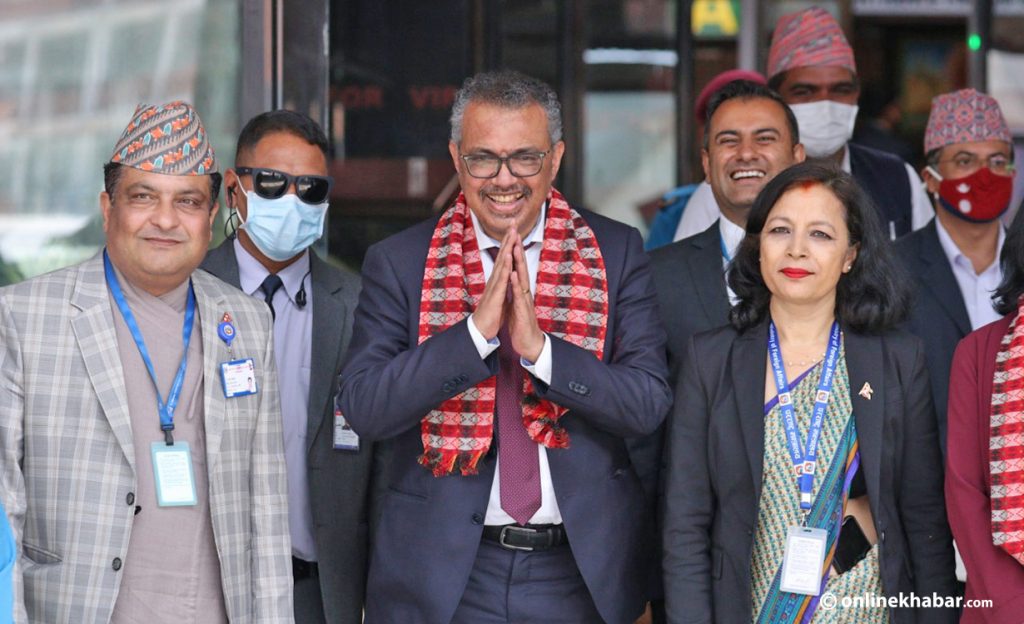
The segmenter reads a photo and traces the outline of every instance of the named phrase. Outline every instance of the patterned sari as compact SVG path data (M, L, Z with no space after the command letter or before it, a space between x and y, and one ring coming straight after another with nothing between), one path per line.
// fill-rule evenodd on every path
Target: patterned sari
M841 351L820 439L818 468L814 481L812 494L814 498L806 526L828 530L827 547L819 596L810 596L780 591L779 586L788 527L801 524L802 518L799 501L799 491L787 445L776 396L765 405L765 436L762 490L752 555L752 603L754 607L753 621L766 624L825 623L888 623L888 612L884 609L830 607L829 601L819 609L820 598L827 592L832 594L840 606L844 596L882 595L876 545L855 567L844 574L830 577L831 565L852 481L860 463L855 422L852 411L845 358ZM791 382L793 401L801 440L805 442L822 366L821 362Z

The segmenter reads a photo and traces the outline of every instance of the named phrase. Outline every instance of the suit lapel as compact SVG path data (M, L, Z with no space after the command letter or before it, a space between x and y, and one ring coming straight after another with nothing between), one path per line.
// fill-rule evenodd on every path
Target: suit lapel
M762 484L764 441L764 381L766 373L767 347L767 320L756 327L748 330L739 336L734 343L732 355L732 380L738 412L738 417L750 467L755 496L755 500L759 500Z
M225 412L226 406L220 381L221 377L219 367L222 360L226 360L226 352L222 354L217 328L225 312L232 313L227 308L222 294L210 288L207 280L215 279L198 272L193 274L193 283L202 330L204 373L204 414L209 474L213 474L217 466L218 451L225 420ZM234 353L235 358L239 357L237 349Z
M871 501L879 500L885 408L888 399L884 379L884 364L881 337L856 334L844 326L844 343L851 403L856 426L861 460Z
M934 220L929 226L921 240L921 245L919 249L919 257L926 267L921 276L922 281L926 291L930 292L956 324L963 336L971 332L971 327L969 317L958 285L947 257L940 244Z
M120 357L113 315L108 296L101 253L82 265L71 299L71 304L82 311L70 321L90 380L103 412L122 451L134 471L135 465L134 444L123 370Z
M710 327L720 325L720 320L728 316L730 306L724 278L718 220L709 229L693 238L690 243L697 252L689 257L689 269Z
M307 427L307 451L311 448L318 433L328 402L332 398L336 384L335 373L341 348L341 332L336 329L344 324L349 312L340 295L342 287L340 282L317 255L310 250L310 278L312 286L313 330Z
M240 279L238 266L234 248L234 237L225 240L222 244L208 252L202 263L201 268L211 273L223 281L235 287L240 289Z

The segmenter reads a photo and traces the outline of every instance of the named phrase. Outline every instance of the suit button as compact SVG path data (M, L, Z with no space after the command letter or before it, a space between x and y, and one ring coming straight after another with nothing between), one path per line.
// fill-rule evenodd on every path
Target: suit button
M472 520L474 524L478 525L482 524L484 520L484 516L482 514L478 513L474 513L472 517Z
M885 541L885 531L883 530L880 535L880 541L883 542Z
M449 382L445 382L442 386L442 390L446 395L452 393L454 389L451 383Z
M126 504L130 506L135 504L135 497L134 493L129 492L126 496L125 500Z
M115 557L112 562L112 568L114 571L118 571L121 569L122 565L122 560L119 558Z

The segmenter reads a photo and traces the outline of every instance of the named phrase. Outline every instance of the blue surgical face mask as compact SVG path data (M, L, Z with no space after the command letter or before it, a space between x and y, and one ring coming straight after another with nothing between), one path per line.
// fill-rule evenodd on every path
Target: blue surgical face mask
M275 199L267 199L259 196L252 191L246 191L247 205L247 217L240 227L245 230L258 249L269 258L276 261L285 261L301 253L322 235L328 202L315 205L304 203L294 194L290 193Z

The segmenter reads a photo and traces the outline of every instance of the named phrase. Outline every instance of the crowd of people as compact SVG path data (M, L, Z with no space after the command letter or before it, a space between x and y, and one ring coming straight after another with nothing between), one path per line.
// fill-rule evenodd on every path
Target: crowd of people
M0 622L29 623L250 622L349 623L953 622L1018 623L1024 606L1024 322L1024 214L1003 229L1014 177L1012 135L994 98L968 88L935 97L926 129L922 177L899 157L851 142L860 88L852 50L833 17L813 7L782 18L773 36L766 74L727 71L699 95L705 181L673 192L645 244L637 230L574 205L553 186L565 151L559 100L548 84L514 71L492 71L469 77L454 98L449 147L461 192L441 214L370 247L360 276L321 258L311 247L322 235L331 189L327 137L306 115L282 110L257 115L239 132L233 167L221 170L200 117L187 102L139 106L103 167L104 250L82 263L0 289ZM229 214L227 241L209 250L222 187Z

